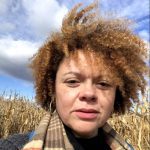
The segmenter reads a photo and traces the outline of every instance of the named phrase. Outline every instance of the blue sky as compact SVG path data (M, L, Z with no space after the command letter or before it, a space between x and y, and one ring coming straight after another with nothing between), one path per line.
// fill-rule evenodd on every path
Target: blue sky
M41 46L44 41L52 32L60 29L63 16L67 13L69 9L77 3L81 2L86 5L93 1L91 0L54 0L6 0L0 0L0 93L13 91L18 93L23 96L30 98L34 97L35 94L33 86L33 81L32 77L31 72L28 67L29 59L33 54L37 52L38 48ZM118 17L124 17L132 19L137 22L134 31L146 42L150 41L149 36L149 21L150 16L149 11L149 0L104 0L100 0L100 10L104 13L108 11L114 12Z

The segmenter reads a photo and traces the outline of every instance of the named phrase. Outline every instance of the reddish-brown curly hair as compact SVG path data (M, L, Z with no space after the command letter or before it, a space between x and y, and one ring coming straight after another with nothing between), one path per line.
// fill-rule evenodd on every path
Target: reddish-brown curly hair
M52 101L55 91L55 80L58 67L60 63L63 59L79 49L89 49L98 55L103 55L104 60L108 66L112 68L112 72L117 73L117 78L116 78L118 85L114 107L115 112L119 113L124 112L126 108L129 109L131 103L131 99L134 101L138 101L139 97L138 93L140 91L144 94L146 84L145 77L147 71L147 67L145 61L144 61L147 54L147 50L146 46L142 40L136 35L133 32L129 27L129 21L124 19L112 19L100 16L97 12L97 4L93 3L88 6L82 9L78 10L81 4L76 5L65 17L62 24L61 32L53 33L47 40L43 46L39 50L36 55L32 58L31 69L32 67L35 80L36 98L39 104L44 108L48 110L51 100ZM55 109L55 103L52 108Z

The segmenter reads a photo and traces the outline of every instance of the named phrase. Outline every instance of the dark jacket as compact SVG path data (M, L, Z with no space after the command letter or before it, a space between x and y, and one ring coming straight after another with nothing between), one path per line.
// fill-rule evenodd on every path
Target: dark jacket
M22 134L15 134L11 136L10 136L6 139L0 139L0 150L21 150L26 143L29 142L30 139L32 139L34 132L28 132L30 133Z
M6 139L0 139L0 150L21 150L25 144L29 142L31 140L35 133L33 130L32 132L31 132L24 134L15 134L11 136ZM130 149L134 150L130 144L127 144L132 148Z

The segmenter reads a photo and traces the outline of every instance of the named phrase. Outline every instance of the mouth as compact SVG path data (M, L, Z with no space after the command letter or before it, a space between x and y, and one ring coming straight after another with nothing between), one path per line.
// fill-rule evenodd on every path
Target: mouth
M91 120L96 119L99 113L97 110L93 109L92 109L80 108L82 109L78 109L74 111L77 117L81 119L87 120Z

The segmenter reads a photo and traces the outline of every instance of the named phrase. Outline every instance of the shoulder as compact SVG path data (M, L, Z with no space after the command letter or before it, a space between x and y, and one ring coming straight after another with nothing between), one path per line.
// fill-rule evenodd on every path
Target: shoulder
M107 144L110 145L110 146L113 150L113 147L115 147L119 149L121 148L123 149L130 150L134 150L134 148L125 140L123 140L125 139L121 137L123 136L121 136L107 123L103 126L102 130L103 129L106 141Z
M11 136L7 137L9 138L4 139L0 139L0 150L9 150L7 149L15 150L19 150L33 137L34 133L34 131L24 134L15 134Z

